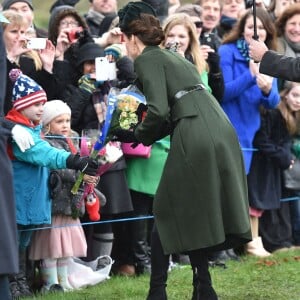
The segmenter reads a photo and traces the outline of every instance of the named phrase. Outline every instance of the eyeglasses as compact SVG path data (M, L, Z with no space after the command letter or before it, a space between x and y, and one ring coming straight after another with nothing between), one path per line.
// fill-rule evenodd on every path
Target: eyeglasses
M194 23L197 29L198 28L202 28L203 26L203 22L201 21L195 21Z
M70 22L66 21L61 21L60 24L61 27L65 28L66 27L70 27L68 26L73 27L78 27L79 25L80 24L76 21L68 21Z

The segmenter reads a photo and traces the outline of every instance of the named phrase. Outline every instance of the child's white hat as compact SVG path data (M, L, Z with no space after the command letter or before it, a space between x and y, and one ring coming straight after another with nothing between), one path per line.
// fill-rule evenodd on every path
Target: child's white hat
M71 115L71 110L69 106L67 104L60 100L52 100L45 103L44 108L44 110L42 118L42 125L45 126L51 122L52 120L60 115L65 114L67 114Z

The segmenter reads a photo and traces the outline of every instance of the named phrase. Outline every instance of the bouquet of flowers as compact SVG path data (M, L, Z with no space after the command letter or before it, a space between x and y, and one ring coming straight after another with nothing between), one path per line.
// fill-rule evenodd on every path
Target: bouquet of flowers
M114 138L113 131L119 128L122 129L128 129L134 127L141 119L139 112L142 111L144 114L146 110L146 102L145 98L139 90L133 84L125 89L111 88L108 95L107 100L106 109L101 110L101 116L105 110L105 116L104 120L100 125L100 133L98 133L98 139L97 137L89 156L96 159L99 152L104 148L106 144ZM83 178L83 174L81 173L78 178L71 191L74 195L77 193L80 186Z
M132 128L136 126L139 121L145 116L146 110L146 102L145 98L139 90L134 86L132 85L127 88L120 91L114 90L109 97L115 98L115 109L112 116L111 121L109 133L113 133L114 130L119 129L123 129L127 130Z

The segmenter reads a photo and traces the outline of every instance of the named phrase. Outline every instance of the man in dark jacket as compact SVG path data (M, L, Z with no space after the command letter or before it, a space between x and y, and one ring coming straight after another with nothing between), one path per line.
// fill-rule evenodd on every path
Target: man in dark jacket
M89 0L90 4L90 8L88 12L85 16L85 19L89 27L91 34L95 37L101 37L104 33L117 26L119 21L117 14L117 0Z
M11 299L8 276L12 274L18 273L18 256L17 233L15 205L12 178L12 169L10 160L8 157L6 149L6 143L7 139L11 134L22 150L27 149L33 141L28 140L23 134L26 134L20 125L16 125L3 119L3 108L6 83L6 60L4 43L2 37L3 33L1 25L0 27L0 109L0 167L2 171L0 183L0 229L0 242L1 246L0 255L0 291L1 299ZM19 144L20 140L16 141L16 135L25 137L25 139L20 138L25 144ZM4 18L0 12L0 22L9 22ZM20 296L21 295L20 291L16 291L15 295Z
M286 57L288 56L281 55L273 51L268 50L267 46L261 41L252 40L249 46L249 51L250 57L252 57L255 61L260 62L260 66L259 70L260 72L274 77L278 77L287 80L291 81L300 82L300 58Z

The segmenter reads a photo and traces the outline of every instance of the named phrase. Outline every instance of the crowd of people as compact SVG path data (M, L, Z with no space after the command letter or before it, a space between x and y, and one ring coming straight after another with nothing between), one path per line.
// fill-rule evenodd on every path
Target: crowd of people
M274 252L300 248L300 171L297 167L300 156L300 87L297 59L300 52L300 4L293 1L273 0L269 3L255 0L256 14L246 0L197 0L187 4L169 0L146 0L127 3L124 7L117 7L117 0L89 0L90 7L87 12L77 11L76 4L80 1L56 0L49 11L48 29L38 28L34 21L34 8L31 0L3 0L1 15L1 107L1 165L7 175L0 188L1 220L3 231L0 238L6 246L0 256L0 293L5 300L31 296L35 293L62 292L74 289L68 278L68 259L76 257L87 263L104 256L111 256L114 261L110 274L128 276L151 274L147 300L166 300L167 275L172 264L190 264L193 272L193 299L218 300L209 272L209 265L225 265L228 259L238 260L244 254L267 258ZM122 153L122 143L151 145L151 157L130 157L123 154L100 176L100 162L83 151L83 140L92 140L101 132L103 123L98 108L106 105L112 88L120 90L130 86L136 86L146 99L147 111L133 128L115 130L109 148ZM107 80L98 80L96 60L99 56L116 65L116 76ZM94 199L97 220L91 218L90 211L84 203L88 199ZM77 194L70 192L81 171L83 183ZM44 46L28 46L36 37ZM259 40L253 39L255 29Z

